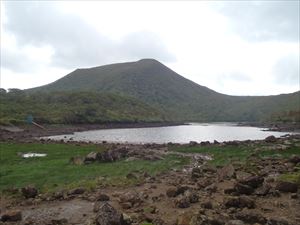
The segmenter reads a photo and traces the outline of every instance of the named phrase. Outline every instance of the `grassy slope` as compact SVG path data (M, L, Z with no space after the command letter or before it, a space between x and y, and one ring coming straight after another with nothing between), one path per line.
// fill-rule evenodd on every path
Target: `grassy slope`
M202 153L212 155L213 159L210 163L217 166L222 166L234 161L245 162L250 155L254 153L254 149L258 147L263 148L263 146L256 146L252 147L246 146L227 146L221 147L217 146L187 147L179 146L181 147L173 147L172 150L176 152L195 153ZM283 151L276 150L278 151L270 150L260 150L258 153L258 157L277 157L286 158L292 155L300 155L300 148L295 146Z
M65 93L58 93L52 94L42 93L38 93L30 95L26 95L22 92L20 93L10 93L0 95L0 123L16 122L20 122L24 121L28 115L33 115L36 122L49 123L91 123L114 122L145 122L164 121L164 115L158 110L150 106L135 99L126 97L119 96L115 94L104 94L87 92Z
M125 161L120 161L112 163L95 163L88 165L73 165L69 163L70 158L74 156L83 156L93 151L104 151L103 147L94 145L78 146L66 144L34 144L0 143L0 190L2 191L7 188L17 187L22 187L26 185L34 185L44 191L50 191L63 188L70 188L80 186L92 188L100 184L113 184L124 185L133 181L126 179L126 175L131 172L138 171L145 171L152 175L173 168L179 167L184 164L188 163L187 159L170 155L163 160L155 161L146 161L140 160L127 162ZM23 152L46 153L47 157L37 158L32 158L24 159L17 155L18 152ZM105 177L105 179L99 179L99 177Z
M106 92L117 93L124 96L131 96L155 107L164 110L168 115L168 120L211 121L253 121L269 119L273 113L277 113L286 110L296 110L300 111L300 92L295 94L263 97L243 97L223 95L184 78L157 61L149 59L145 59L136 62L115 64L97 67L89 69L78 69L66 76L48 85L28 90L28 92L43 91L48 92L52 92L64 90L74 91L83 90L94 90L100 92Z

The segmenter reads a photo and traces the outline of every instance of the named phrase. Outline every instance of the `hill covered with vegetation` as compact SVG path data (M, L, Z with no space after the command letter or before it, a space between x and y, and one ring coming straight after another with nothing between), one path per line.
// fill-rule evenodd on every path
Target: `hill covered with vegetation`
M135 122L160 122L165 120L164 115L155 108L130 97L124 97L113 94L109 94L89 92L66 92L44 93L35 93L29 94L20 90L12 90L7 93L2 91L0 94L0 124L11 124L24 123L27 117L31 115L36 122L52 124L76 124L85 123L126 122L130 123Z
M271 96L231 96L218 93L206 87L197 84L181 76L156 60L150 59L145 59L135 62L113 64L87 69L78 69L64 77L48 85L22 91L23 90L12 89L8 92L2 90L0 94L0 111L1 123L18 122L24 121L28 115L32 115L37 121L45 123L92 123L115 122L150 122L173 121L197 121L201 122L218 121L300 121L300 92Z

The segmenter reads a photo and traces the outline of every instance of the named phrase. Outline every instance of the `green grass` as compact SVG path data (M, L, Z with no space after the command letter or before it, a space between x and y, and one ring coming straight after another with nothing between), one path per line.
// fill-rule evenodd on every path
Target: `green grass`
M299 187L300 185L300 172L293 172L295 173L282 174L279 178L280 180L285 181L293 182L298 184Z
M212 155L213 159L210 163L216 166L221 166L237 160L241 161L245 161L247 158L252 152L250 148L249 147L239 146L240 147L232 146L227 146L221 147L215 146L189 147L185 147L182 146L178 147L174 147L170 149L177 152L194 153L200 153Z
M293 155L300 155L300 148L295 146L293 146L285 150L263 150L259 152L259 155L262 157L272 157L287 158Z
M216 146L199 146L193 147L185 146L175 147L171 147L171 150L178 152L193 153L200 153L212 155L213 159L209 162L213 165L218 166L222 166L227 164L231 162L235 162L246 163L249 156L254 153L254 149L261 148L261 150L257 152L257 156L262 157L260 158L267 157L273 157L286 158L292 155L300 155L300 148L295 146L289 148L285 150L264 150L264 146L257 145L253 147L245 146L226 146L222 147Z
M95 163L87 165L83 165L79 166L70 164L69 161L72 156L83 156L92 151L103 151L104 147L93 145L80 146L65 144L28 144L0 143L0 191L9 188L17 188L29 185L33 185L37 187L42 191L50 191L62 188L71 188L81 186L92 188L102 183L120 185L129 184L131 180L126 179L126 175L131 172L138 171L146 171L152 175L175 167L179 167L188 163L188 159L172 155L167 156L164 160L155 161L153 162L140 160L128 162L124 161L120 161L112 163ZM24 159L18 156L18 152L24 152L46 153L47 157L37 158L30 158Z

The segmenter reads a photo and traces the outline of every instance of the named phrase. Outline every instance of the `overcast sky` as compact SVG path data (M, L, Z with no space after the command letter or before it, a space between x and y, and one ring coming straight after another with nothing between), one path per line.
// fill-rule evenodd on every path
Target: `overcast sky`
M14 1L1 1L1 88L19 88L23 89L38 86L52 82L78 68L84 68L120 62L135 61L144 58L155 58L188 79L222 93L233 95L267 95L294 92L300 90L299 59L299 7L299 0L289 1L277 1L181 1L112 1L108 2L102 1L42 1L38 2Z

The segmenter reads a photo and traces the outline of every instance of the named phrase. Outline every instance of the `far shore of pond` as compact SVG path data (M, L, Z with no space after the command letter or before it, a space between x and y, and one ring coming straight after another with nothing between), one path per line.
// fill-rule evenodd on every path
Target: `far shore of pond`
M123 122L125 123L114 123L92 124L40 124L45 128L43 129L33 125L7 126L0 126L0 141L13 140L20 141L25 140L29 140L38 137L50 136L55 135L71 134L75 132L79 132L84 131L93 130L121 128L134 128L157 127L188 125L190 122L147 122L129 123ZM249 122L232 122L239 126L250 126L264 128L269 131L292 132L300 132L300 122L290 123L271 123Z

